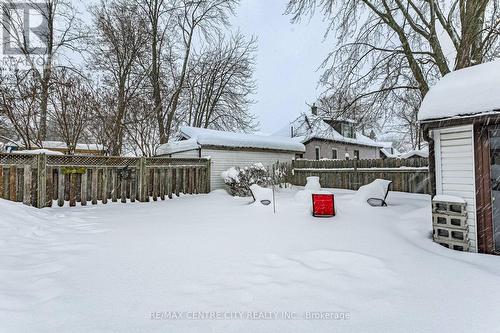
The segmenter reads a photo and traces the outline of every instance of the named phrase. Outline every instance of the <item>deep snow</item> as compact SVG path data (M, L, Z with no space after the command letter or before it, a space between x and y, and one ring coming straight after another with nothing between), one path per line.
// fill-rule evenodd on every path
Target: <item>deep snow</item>
M386 208L356 205L351 202L352 192L335 190L338 216L328 219L312 218L305 203L295 201L296 190L281 190L277 195L277 214L273 214L271 208L248 205L249 199L233 198L218 190L208 195L188 196L160 202L55 208L40 210L0 200L0 332L376 332L471 332L500 330L496 308L500 298L500 257L451 251L431 242L430 197L390 192ZM294 313L296 320L152 320L151 316L164 319L169 311L190 312L267 312L272 311ZM349 320L304 320L305 311L348 312Z
M481 64L454 71L447 74L434 86L429 91L426 95L421 105L418 115L418 120L422 121L442 118L464 116L490 112L500 110L500 60L495 60Z

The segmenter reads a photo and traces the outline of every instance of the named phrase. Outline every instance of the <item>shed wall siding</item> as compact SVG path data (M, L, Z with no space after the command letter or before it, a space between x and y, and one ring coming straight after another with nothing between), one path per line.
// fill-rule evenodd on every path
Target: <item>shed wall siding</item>
M295 158L295 154L290 152L273 152L255 151L233 150L227 150L205 149L202 148L202 157L210 157L212 162L211 167L211 190L225 188L224 180L221 177L221 173L232 167L237 166L242 167L249 166L255 163L261 163L265 166L269 166L277 162L290 162Z
M373 147L350 144L320 140L312 140L306 144L306 151L304 154L304 159L310 159L314 160L316 157L315 150L316 146L320 148L320 158L328 159L332 159L332 149L337 149L337 159L345 159L345 154L349 152L350 159L354 159L354 150L359 150L359 159L376 159L380 158L380 147Z
M469 231L469 238L471 241L471 251L477 252L476 211L476 191L475 182L473 128L471 124L467 126L462 126L438 129L433 131L435 146L436 184L436 193L457 196L465 199L467 203L467 207Z
M173 157L184 158L198 158L199 156L199 151L197 150L188 150L190 151L186 151L174 153L169 155L169 156Z

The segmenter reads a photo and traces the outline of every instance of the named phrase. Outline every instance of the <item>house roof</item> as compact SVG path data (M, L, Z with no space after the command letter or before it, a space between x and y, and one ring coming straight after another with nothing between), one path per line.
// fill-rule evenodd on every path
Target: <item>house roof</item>
M382 154L388 158L397 158L397 155L392 154L387 150L385 149L387 148L381 148L380 151Z
M295 139L289 138L278 137L239 133L230 132L184 126L180 128L180 136L181 140L167 143L160 146L157 151L158 155L168 154L196 149L206 146L230 147L235 148L251 148L300 152L305 152L305 147L301 142Z
M402 154L401 155L400 157L403 159L412 158L410 157L419 156L425 158L429 158L429 154L428 149L424 149L426 148L419 150L412 150Z
M381 141L376 142L378 143L382 146L380 147L387 148L393 148L393 142L391 141L387 141L383 142Z
M327 140L341 142L358 145L378 147L384 147L381 143L375 141L364 135L358 131L356 133L356 138L349 138L345 137L338 132L331 126L325 122L326 118L308 113L304 113L286 126L273 134L274 136L291 137L291 128L293 127L294 137L301 142L304 143L313 139Z
M447 118L468 116L494 112L499 114L500 108L500 59L493 61L455 71L447 74L434 86L429 91L425 97L419 110L418 119L424 121Z

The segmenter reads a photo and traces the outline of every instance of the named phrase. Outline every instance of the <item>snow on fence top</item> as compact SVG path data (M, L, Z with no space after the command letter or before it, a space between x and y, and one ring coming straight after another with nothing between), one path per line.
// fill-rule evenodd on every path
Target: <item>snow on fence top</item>
M423 101L418 116L419 121L452 117L471 115L496 111L500 111L500 59L490 62L470 67L452 72L446 75L428 92Z
M197 149L203 146L215 146L241 148L253 148L300 152L305 152L305 146L296 139L280 137L267 136L239 133L221 131L184 126L180 128L181 140L168 143L160 146L157 153L159 155L169 154L182 151Z

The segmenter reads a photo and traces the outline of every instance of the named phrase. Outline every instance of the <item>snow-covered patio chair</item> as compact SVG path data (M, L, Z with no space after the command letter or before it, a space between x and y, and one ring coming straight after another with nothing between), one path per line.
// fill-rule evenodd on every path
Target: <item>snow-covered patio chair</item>
M254 202L259 202L263 205L267 206L273 203L273 190L269 188L264 188L258 185L254 184L250 186L250 189Z
M387 206L386 200L389 192L392 181L381 179L377 179L369 184L360 187L356 193L353 198L354 201L362 202L366 202L372 206Z

